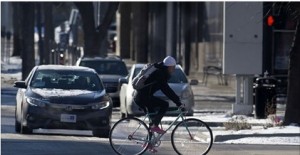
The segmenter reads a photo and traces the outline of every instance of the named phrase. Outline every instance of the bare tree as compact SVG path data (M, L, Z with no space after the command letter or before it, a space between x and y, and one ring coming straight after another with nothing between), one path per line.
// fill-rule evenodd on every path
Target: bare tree
M23 49L22 54L22 78L23 80L27 77L31 70L35 65L34 45L34 10L35 6L33 2L22 2L21 5L21 11L23 15L21 27L22 27L22 35L24 39L22 39L22 45Z
M52 12L53 8L53 4L50 2L45 2L43 3L44 9L44 16L46 20L45 21L45 36L44 34L45 42L44 46L45 52L45 64L49 64L50 62L50 57L51 43L55 42L54 41L54 33L53 18Z
M12 3L13 7L13 32L14 30L13 37L13 52L12 56L21 56L21 51L22 49L21 44L22 40L21 33L21 28L20 26L22 18L22 15L20 11L20 3L18 2L14 2Z
M296 31L293 44L290 53L290 61L288 75L288 83L287 102L285 116L284 124L287 125L294 123L300 124L300 112L299 114L300 108L300 97L299 93L300 87L300 79L299 81L300 73L300 3L294 2L287 4L287 9L292 11L289 14L293 15L297 23Z
M84 50L85 56L103 56L107 53L100 53L101 45L101 44L106 37L106 33L111 23L114 16L115 16L116 12L118 9L119 3L117 2L109 2L107 12L106 12L103 20L100 25L96 26L95 27L94 13L94 9L93 2L74 2L77 7L78 8L82 18L84 35Z
M136 62L142 63L146 63L147 61L148 48L147 44L148 40L147 41L148 34L147 36L148 26L148 3L146 2L136 2L132 3L132 8L134 8L132 11L133 21L132 19L133 25L133 29L134 41L133 46L135 54L135 58Z

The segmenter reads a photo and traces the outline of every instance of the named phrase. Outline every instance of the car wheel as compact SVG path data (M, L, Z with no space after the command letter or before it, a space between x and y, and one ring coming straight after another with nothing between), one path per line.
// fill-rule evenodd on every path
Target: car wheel
M21 126L20 121L19 123L16 119L15 122L15 131L18 133L20 133L21 129Z
M23 134L32 134L33 133L33 129L30 128L25 126L21 125L21 129L20 133Z
M193 116L194 115L194 111L193 110L189 110L187 114L185 115L188 116Z
M109 137L109 134L110 130L108 129L95 129L91 131L93 132L92 133L94 137L107 138Z
M15 132L20 133L21 129L21 124L18 120L18 117L17 110L15 107Z
M126 114L125 112L125 117L129 118L133 118L133 115L132 114L128 114L127 107L127 102L125 102L125 108Z
M121 112L121 119L125 118L126 116L126 114Z
M22 123L21 123L20 124L20 133L23 134L32 134L33 133L33 129L30 128L26 126L23 126ZM23 111L20 113L22 113L21 117L22 117L21 121L22 120L21 122L24 122L23 121L23 119L24 114L23 116Z
M193 116L195 114L193 113L187 113L186 117L187 116Z
M135 116L131 114L129 114L127 112L126 117L129 118L133 118Z

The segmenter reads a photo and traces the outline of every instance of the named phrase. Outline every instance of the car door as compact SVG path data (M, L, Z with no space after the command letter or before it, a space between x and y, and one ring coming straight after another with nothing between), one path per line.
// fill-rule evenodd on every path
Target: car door
M129 82L129 80L132 76L132 70L134 67L133 65L130 70L128 75L126 76L127 82L128 83L124 83L121 85L120 92L120 109L121 113L126 113L126 104L127 94Z

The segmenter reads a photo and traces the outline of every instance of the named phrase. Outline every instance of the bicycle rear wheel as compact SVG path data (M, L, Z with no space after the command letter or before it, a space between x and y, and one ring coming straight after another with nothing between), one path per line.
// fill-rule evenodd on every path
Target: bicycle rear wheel
M136 118L124 118L115 123L110 132L109 138L110 144L113 149L117 154L122 155L139 155L145 152L147 149L150 137L149 129L148 128L144 122Z
M196 155L207 154L209 151L213 143L213 135L211 130L208 125L200 120L191 118L192 119L187 119L177 124L172 132L171 137L171 142L174 149L179 155Z

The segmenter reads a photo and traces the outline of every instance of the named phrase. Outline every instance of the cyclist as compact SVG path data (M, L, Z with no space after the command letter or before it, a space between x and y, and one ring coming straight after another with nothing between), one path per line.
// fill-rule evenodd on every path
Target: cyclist
M150 113L155 113L155 108L159 108L158 112L157 114L150 117L151 118L150 129L151 132L156 132L161 134L165 132L165 131L159 128L158 126L161 120L165 114L169 106L168 102L161 99L153 95L156 91L160 90L171 100L180 108L184 108L184 106L181 102L180 99L175 93L169 86L167 82L170 78L172 73L175 71L176 61L173 57L169 56L168 56L161 62L155 63L154 65L157 69L157 70L150 74L145 83L147 86L139 90L137 90L134 94L134 102L142 108L146 107Z

